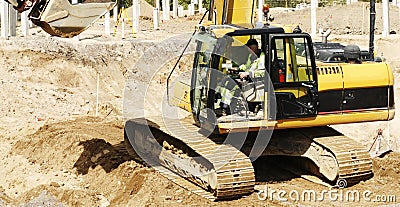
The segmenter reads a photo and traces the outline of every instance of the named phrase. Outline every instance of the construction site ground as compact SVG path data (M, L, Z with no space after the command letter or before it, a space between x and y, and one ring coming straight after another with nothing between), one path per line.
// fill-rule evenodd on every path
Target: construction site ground
M206 206L348 206L365 206L400 205L400 112L397 106L395 119L387 122L364 123L333 126L356 141L369 148L379 128L383 129L384 139L394 151L381 158L373 158L374 175L371 179L345 189L333 189L313 183L276 166L267 158L260 158L254 163L257 188L286 192L286 201L280 201L275 193L273 197L255 193L244 198L217 202L211 202L171 182L141 161L130 156L124 148L123 137L124 118L123 113L124 91L127 77L133 78L133 87L142 88L147 86L154 70L150 68L135 66L151 48L155 48L170 37L177 43L169 42L156 55L146 55L145 63L158 63L160 57L170 52L179 53L187 40L188 35L173 39L178 35L192 32L201 17L197 15L168 21L161 24L159 30L153 32L151 18L143 17L139 31L121 38L120 26L115 37L105 36L101 20L77 38L65 39L51 37L37 28L32 28L30 37L14 37L0 40L1 84L0 130L0 206L175 206L179 205ZM332 27L334 32L328 40L361 45L361 49L368 49L368 36L357 31L367 30L368 26L361 29L362 9L363 3L347 7L321 8L317 11L319 26ZM377 54L384 57L392 67L395 78L395 102L399 106L400 88L400 35L395 34L385 38L381 37L378 30L375 43ZM301 25L306 32L310 32L308 12L304 11L275 14L275 21ZM301 195L310 190L316 191L318 197L310 200L293 199L289 197L290 192L297 192ZM398 9L390 7L395 13L391 16L392 30L400 34L400 17ZM345 199L348 192L360 192L360 200ZM96 115L97 77L99 77L98 109ZM327 194L321 200L324 191L334 192L333 198ZM133 101L131 107L140 109L140 104ZM378 12L377 25L381 25L381 19ZM163 88L161 81L159 85L151 84L157 88ZM329 25L323 23L326 18L330 19Z

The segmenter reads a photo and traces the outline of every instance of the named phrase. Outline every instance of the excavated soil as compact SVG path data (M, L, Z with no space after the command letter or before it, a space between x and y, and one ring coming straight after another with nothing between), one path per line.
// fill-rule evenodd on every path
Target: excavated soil
M142 30L134 37L125 38L101 36L103 26L96 24L77 39L63 39L51 37L37 29L33 29L33 34L26 38L12 38L0 41L1 82L0 141L0 206L189 206L297 206L301 205L320 206L371 206L400 204L400 160L399 115L393 121L334 126L367 147L371 144L378 128L383 128L385 137L390 141L392 152L381 158L373 158L374 175L371 179L345 189L330 189L322 185L312 183L275 166L269 158L259 158L254 164L258 189L268 189L268 198L262 193L254 193L244 198L217 202L211 202L178 186L150 168L139 158L130 156L125 149L123 133L124 115L124 104L129 104L134 117L144 113L143 92L149 84L153 87L146 96L153 98L145 103L151 107L145 112L151 115L159 113L163 94L158 94L163 88L170 69L188 39L187 35L175 36L192 31L200 16L163 22L158 31L151 31L151 21L143 19ZM387 38L377 38L376 42L378 54L382 53L393 69L396 82L400 82L399 36L394 35ZM366 36L349 35L340 32L333 34L332 40L358 44L364 48L368 43ZM288 196L291 192L306 193L313 189L318 197L310 200L293 199ZM323 8L321 10L344 15L357 14L358 6L336 9ZM333 25L344 29L352 21L336 21ZM348 193L360 193L360 200L345 199ZM305 11L282 15L289 21ZM134 91L126 102L125 84ZM399 103L399 86L395 85L395 102ZM279 194L287 201L280 201L277 196L278 190L287 194ZM187 65L186 60L179 67L183 70ZM335 194L330 199L325 191ZM286 19L275 15L276 21Z

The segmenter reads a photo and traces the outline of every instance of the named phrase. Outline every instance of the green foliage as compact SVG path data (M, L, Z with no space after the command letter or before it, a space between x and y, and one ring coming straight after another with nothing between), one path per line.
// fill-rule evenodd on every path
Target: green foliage
M145 1L154 7L155 6L154 3L155 3L154 0L145 0Z
M184 7L184 9L188 9L188 6L191 2L191 0L178 0L178 4ZM202 1L203 7L204 8L208 8L211 0L204 0Z
M118 1L118 7L120 8L125 7L123 8L127 8L131 6L132 6L132 0L120 0L122 1Z

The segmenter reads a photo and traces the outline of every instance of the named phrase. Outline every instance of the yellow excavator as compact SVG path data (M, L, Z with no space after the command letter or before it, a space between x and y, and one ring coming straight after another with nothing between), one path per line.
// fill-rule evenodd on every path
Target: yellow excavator
M359 64L353 64L341 61L331 62L317 61L315 47L310 36L298 29L292 30L266 22L262 24L253 24L254 0L225 0L223 1L211 1L207 22L198 27L192 38L196 45L190 82L181 77L172 81L174 70L172 70L167 84L169 89L173 82L173 92L168 94L170 103L191 113L189 118L155 116L128 120L125 124L125 143L147 162L159 166L201 188L196 191L210 199L223 199L240 197L254 192L255 178L252 161L261 156L281 156L298 158L292 164L305 169L329 183L342 187L355 184L372 176L372 162L368 152L364 146L330 127L329 125L386 120L391 120L394 116L394 92L392 71L388 64L371 60L364 60ZM245 44L250 39L255 39L259 44L264 64L259 64L249 79L240 78L240 67L253 57L258 58ZM267 17L269 8L265 5L263 11ZM180 180L174 177L173 182L184 185ZM226 108L226 98L230 102Z
M67 0L5 0L10 4L18 11L21 12L30 10L28 17L34 24L41 27L45 31L53 36L66 37L73 37L79 34L89 27L92 23L109 11L116 5L116 2L100 3L83 3L73 5Z

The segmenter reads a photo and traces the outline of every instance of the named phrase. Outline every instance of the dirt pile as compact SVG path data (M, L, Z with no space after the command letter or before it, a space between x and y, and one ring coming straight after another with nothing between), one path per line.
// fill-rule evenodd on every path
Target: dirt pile
M382 158L377 158L373 159L374 174L379 180L384 179L391 181L396 182L400 179L398 175L400 175L400 161L399 159L400 153L389 153L389 154Z
M28 135L15 143L10 152L10 157L25 157L30 159L26 161L30 166L22 169L16 165L3 174L8 182L15 178L12 186L3 187L5 195L15 195L15 198L10 198L6 204L12 204L34 202L33 198L39 199L47 198L46 203L50 203L49 195L53 196L58 201L69 206L112 206L123 205L134 206L150 204L154 202L159 203L184 203L190 200L197 200L200 204L204 201L178 187L142 164L140 160L136 160L127 154L123 141L123 127L120 121L109 121L93 117L81 117L73 120L51 124L47 124L38 129L34 134ZM17 177L24 178L17 181Z

